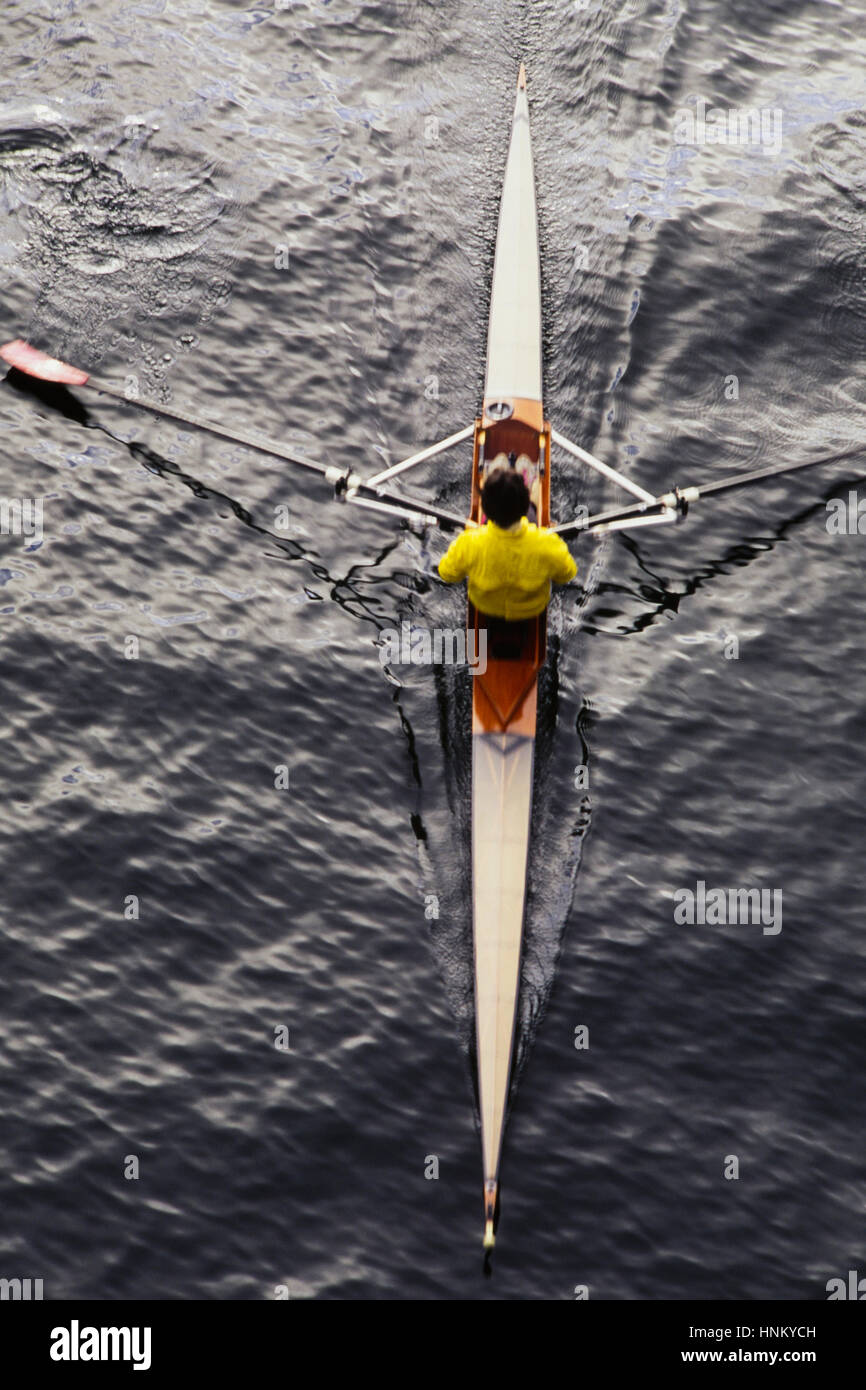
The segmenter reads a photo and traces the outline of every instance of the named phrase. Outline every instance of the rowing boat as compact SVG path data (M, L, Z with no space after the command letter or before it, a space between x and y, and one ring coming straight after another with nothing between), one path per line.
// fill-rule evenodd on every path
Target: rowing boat
M495 623L468 608L473 652L486 651L486 670L474 677L472 716L472 820L473 925L477 1076L483 1162L484 1247L493 1247L498 1213L500 1163L515 1037L531 816L538 674L546 655L546 615L518 624ZM481 416L474 424L471 518L482 522L480 493L486 470L509 463L521 471L536 495L538 522L548 525L550 433L542 405L541 304L537 221L525 69L521 63L499 216L490 307L485 387Z

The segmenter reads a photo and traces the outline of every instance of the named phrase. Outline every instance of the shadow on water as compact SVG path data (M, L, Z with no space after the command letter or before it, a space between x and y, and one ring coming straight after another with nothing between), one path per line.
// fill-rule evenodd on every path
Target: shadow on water
M648 581L635 587L608 581L599 582L594 597L602 601L608 596L621 595L646 605L640 616L614 629L599 625L605 619L621 619L626 616L624 608L609 606L595 607L591 619L584 620L583 631L592 636L623 637L638 635L668 616L679 614L682 601L709 587L713 580L730 575L734 570L747 567L788 539L792 533L825 510L827 503L838 496L841 489L854 489L865 480L863 474L847 480L839 480L828 487L818 501L811 503L780 522L767 534L749 537L728 546L718 558L705 560L694 573L677 581L677 589L672 588L666 579L652 569L636 540L622 532L619 539Z

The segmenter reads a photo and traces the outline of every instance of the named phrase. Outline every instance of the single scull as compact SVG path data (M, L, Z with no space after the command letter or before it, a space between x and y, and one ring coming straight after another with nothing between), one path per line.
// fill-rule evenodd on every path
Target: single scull
M484 1186L484 1247L492 1248L498 1209L499 1171L515 1034L531 816L538 673L545 659L546 614L518 625L489 622L470 607L469 622L474 631L472 651L486 650L486 669L473 680L472 745L472 850L474 967L477 1071ZM471 517L482 521L480 495L485 470L498 464L518 467L535 493L539 523L549 524L550 426L545 422L542 400L541 299L537 221L525 70L521 64L498 222L489 320L486 376L481 419L476 421L473 461Z

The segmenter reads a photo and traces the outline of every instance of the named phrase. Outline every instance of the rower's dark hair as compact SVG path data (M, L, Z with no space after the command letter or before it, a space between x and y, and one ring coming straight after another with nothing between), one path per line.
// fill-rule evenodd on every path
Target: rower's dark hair
M487 477L482 489L481 498L482 507L486 516L501 528L509 528L527 514L530 503L530 494L522 475L513 468L496 467Z

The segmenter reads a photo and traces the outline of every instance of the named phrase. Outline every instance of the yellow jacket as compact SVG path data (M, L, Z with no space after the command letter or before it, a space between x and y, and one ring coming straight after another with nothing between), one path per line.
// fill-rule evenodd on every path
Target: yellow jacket
M467 530L454 540L439 565L439 576L449 584L467 578L469 599L482 614L514 621L536 616L546 608L550 600L552 580L560 584L568 583L577 574L577 567L563 540L553 532L536 526L523 517L519 526L511 530L504 530L489 521L481 528Z

